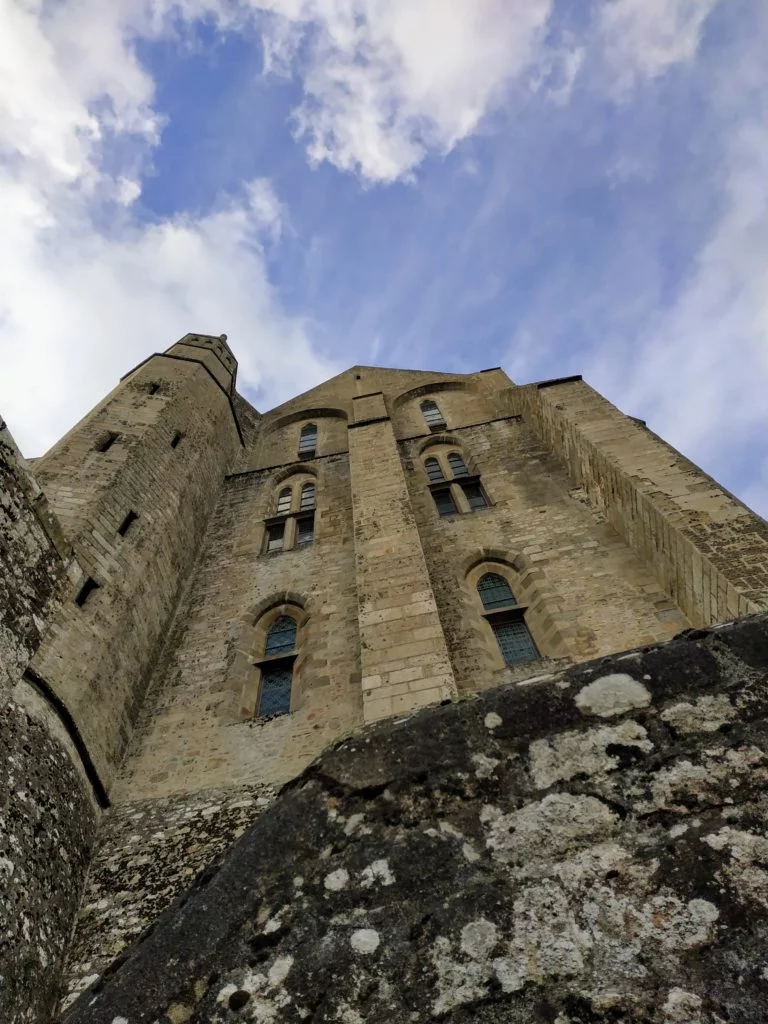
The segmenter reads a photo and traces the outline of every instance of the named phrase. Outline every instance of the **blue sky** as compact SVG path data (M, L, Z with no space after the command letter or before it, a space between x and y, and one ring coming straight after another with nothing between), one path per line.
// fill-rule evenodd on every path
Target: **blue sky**
M124 371L189 330L228 334L241 366L240 389L263 410L356 362L463 372L501 364L518 383L579 372L625 411L642 419L765 515L768 507L768 10L759 0L515 0L111 0L0 0L6 28L0 54L0 408L27 454L38 455L109 390Z

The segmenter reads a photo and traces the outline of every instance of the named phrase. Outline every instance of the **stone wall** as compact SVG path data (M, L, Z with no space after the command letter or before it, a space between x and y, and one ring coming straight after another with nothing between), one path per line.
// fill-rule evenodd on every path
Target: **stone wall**
M20 677L38 646L46 624L68 587L72 587L81 572L71 559L71 552L40 488L4 423L0 419L0 687L11 685Z
M315 540L305 547L268 554L264 552L264 522L274 513L277 494L290 479L281 471L268 470L242 473L228 478L205 540L202 554L177 613L165 650L157 665L149 697L115 793L117 803L236 785L281 784L294 776L332 740L358 726L362 720L362 707L349 467L346 454L305 461L293 468L316 474ZM254 718L254 708L242 699L262 651L255 649L253 628L265 612L287 598L307 616L301 639L301 663L296 666L292 714L269 719Z
M58 612L52 627L35 656L32 667L69 710L80 731L105 789L109 790L140 709L148 677L195 558L225 474L240 448L239 434L228 396L200 362L155 355L126 378L113 394L35 465L35 472L70 533L79 563L97 586L80 605L74 593ZM111 431L119 435L107 451L97 451L99 439Z
M331 750L290 786L212 869L199 878L142 939L64 1014L63 1024L108 1024L143 1021L229 1024L233 1022L387 1024L434 1020L482 1024L752 1024L764 1021L768 997L768 726L768 617L694 633L662 645L577 666L549 679L503 686L467 700L372 726Z
M768 524L639 422L627 417L580 379L556 383L520 388L519 398L524 417L551 450L564 460L572 477L655 574L660 584L695 625L707 625L768 608Z
M3 424L0 428L0 1020L13 1024L36 1024L46 1019L55 998L58 973L81 891L98 813L80 756L55 707L23 675L52 617L81 574L36 482Z
M481 562L507 563L514 571L513 589L519 602L529 607L525 617L544 658L583 661L634 646L668 639L690 625L651 571L569 477L563 464L518 416L460 428L435 437L424 436L401 443L412 504L459 687L464 692L497 685L515 673L532 674L531 664L513 670L500 663L496 642L484 622L475 580L468 580L471 569ZM445 447L450 438L452 450L459 450L471 472L478 473L491 505L485 509L439 517L422 460Z
M73 939L69 949L62 987L62 1010L75 1000L78 994L96 981L123 950L134 943L182 891L186 890L196 877L217 860L258 817L274 794L268 786L236 788L147 801L136 801L118 805L107 811L102 820Z

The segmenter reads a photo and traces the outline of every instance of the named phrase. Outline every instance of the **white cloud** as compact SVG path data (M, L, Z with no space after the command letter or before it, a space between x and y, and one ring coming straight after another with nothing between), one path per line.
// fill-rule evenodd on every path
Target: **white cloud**
M648 418L651 427L721 478L735 464L743 464L742 451L754 451L750 472L754 480L746 497L762 514L768 514L768 401L768 144L763 117L756 112L733 123L723 155L722 211L670 307L657 313L633 344L634 351L619 371L608 368L617 361L603 352L589 372L591 380L614 398L626 410Z
M704 23L720 0L612 0L599 4L598 24L607 60L615 76L615 83L621 91L628 89L640 77L657 78L674 65L692 60L698 50Z
M135 37L172 31L171 18L185 12L176 4L74 0L50 6L41 0L0 0L0 311L1 364L0 407L26 453L38 455L102 397L132 365L191 330L229 334L240 358L241 388L262 389L273 403L322 380L338 369L314 351L302 320L285 315L268 279L264 244L279 240L286 215L269 182L259 179L244 184L238 196L224 200L208 215L181 214L154 224L141 223L134 213L141 169L158 139L160 120L152 108L154 84L135 57Z

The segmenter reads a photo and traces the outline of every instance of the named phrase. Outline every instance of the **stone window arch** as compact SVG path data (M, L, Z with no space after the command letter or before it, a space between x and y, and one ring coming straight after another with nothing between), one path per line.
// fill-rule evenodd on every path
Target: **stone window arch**
M265 519L262 549L263 554L270 555L307 546L315 540L316 482L314 471L291 471L288 476L280 476L277 482L278 486L273 503L270 507L275 509L274 514Z
M289 486L281 489L278 495L275 511L277 515L283 515L287 514L291 511L292 495L292 490Z
M429 441L422 450L423 462L429 486L438 514L444 516L472 512L488 507L491 503L481 481L479 473L471 473L461 449L449 435Z
M538 660L539 654L525 619L525 609L520 607L517 601L507 578L497 572L485 572L478 581L477 590L483 609L483 615L490 626L506 665L512 666Z
M244 616L236 644L235 654L228 674L232 689L239 694L239 720L249 719L270 720L294 712L301 703L303 667L306 660L306 639L309 616L299 601L286 594Z
M308 423L302 426L300 433L298 451L298 455L300 459L310 459L315 457L317 446L317 438L318 432L316 423Z
M420 403L420 408L425 421L431 432L443 431L446 427L446 422L436 402L430 399L426 399Z

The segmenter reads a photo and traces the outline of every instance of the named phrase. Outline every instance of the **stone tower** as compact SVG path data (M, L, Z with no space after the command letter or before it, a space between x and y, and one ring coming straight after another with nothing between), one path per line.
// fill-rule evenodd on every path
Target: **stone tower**
M279 787L295 778L329 745L367 725L499 688L544 688L573 667L768 609L768 525L638 421L624 415L577 376L516 387L498 367L467 375L355 367L261 416L235 390L237 364L225 338L190 334L129 372L102 402L31 468L3 433L3 615L0 638L6 692L7 836L0 863L8 875L0 942L3 1020L42 1021L56 997L63 957L79 905L64 976L64 1008L89 987L198 874L270 806Z

